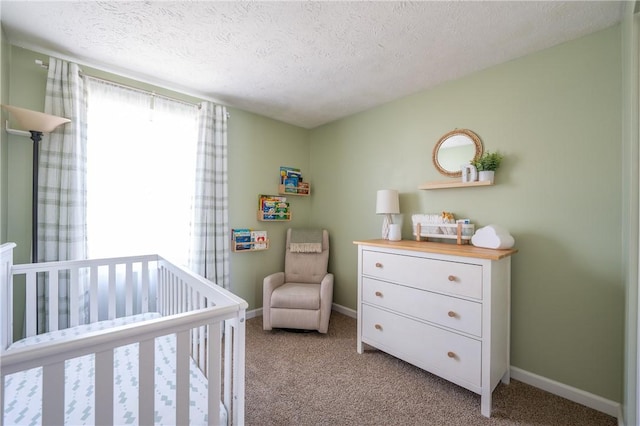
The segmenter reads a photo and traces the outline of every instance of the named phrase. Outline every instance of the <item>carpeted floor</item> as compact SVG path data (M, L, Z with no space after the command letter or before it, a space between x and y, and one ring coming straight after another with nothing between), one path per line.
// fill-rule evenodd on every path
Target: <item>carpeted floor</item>
M333 311L328 334L324 335L314 332L294 332L282 330L262 331L262 316L247 320L246 349L246 426L292 425L300 426L311 425L543 425L617 425L617 420L607 415L514 380L508 385L499 384L494 392L492 418L485 418L480 413L480 396L382 352L371 349L361 355L356 352L356 320Z

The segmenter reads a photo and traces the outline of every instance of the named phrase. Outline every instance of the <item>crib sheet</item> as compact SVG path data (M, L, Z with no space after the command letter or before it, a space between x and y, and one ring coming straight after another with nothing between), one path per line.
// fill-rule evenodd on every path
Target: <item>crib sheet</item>
M94 355L92 354L65 361L65 425L89 425L95 423L94 392ZM41 408L42 367L7 375L5 382L5 390L4 425L42 425ZM114 352L114 424L138 424L138 343L116 348ZM155 350L156 371L155 384L155 425L175 425L175 334L170 334L156 339ZM151 319L160 317L159 313L146 313L127 317L84 325L31 337L14 343L9 350L63 337L80 335L89 332ZM207 424L207 380L192 359L190 359L190 422L195 425ZM220 406L220 425L227 425L227 413L221 401Z

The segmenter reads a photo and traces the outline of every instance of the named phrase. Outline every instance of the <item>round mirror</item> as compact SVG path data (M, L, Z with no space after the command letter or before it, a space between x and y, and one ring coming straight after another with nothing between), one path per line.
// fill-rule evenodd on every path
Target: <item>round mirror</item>
M442 174L449 177L461 177L461 166L466 164L480 157L483 152L483 147L480 138L472 131L465 129L457 129L447 133L440 138L433 151L433 163L437 170Z

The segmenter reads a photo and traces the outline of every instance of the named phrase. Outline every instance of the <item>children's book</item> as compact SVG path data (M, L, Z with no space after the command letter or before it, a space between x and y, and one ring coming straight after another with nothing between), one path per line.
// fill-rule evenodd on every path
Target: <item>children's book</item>
M252 241L251 236L251 229L232 229L232 240L236 251L243 250L250 250L252 245L251 242Z
M251 239L253 243L254 241L253 247L254 245L254 249L266 249L267 247L267 231L251 231Z

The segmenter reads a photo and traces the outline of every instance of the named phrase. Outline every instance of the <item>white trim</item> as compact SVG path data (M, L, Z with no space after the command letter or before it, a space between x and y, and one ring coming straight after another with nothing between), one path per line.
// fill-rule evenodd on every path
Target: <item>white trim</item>
M350 317L352 318L356 318L357 314L355 310L348 308L344 306L333 303L332 306L332 310ZM263 308L259 308L257 309L251 310L246 311L246 320L253 318L258 317L263 315Z
M247 311L246 310L246 315L245 315L247 320L250 319L257 317L259 317L263 315L263 310L262 308L258 308L258 309Z
M609 415L618 419L619 423L621 422L621 405L617 402L609 400L599 396L567 385L532 373L513 366L511 366L511 378L543 390Z
M357 316L357 311L347 307L333 303L332 306L332 310L355 319Z

